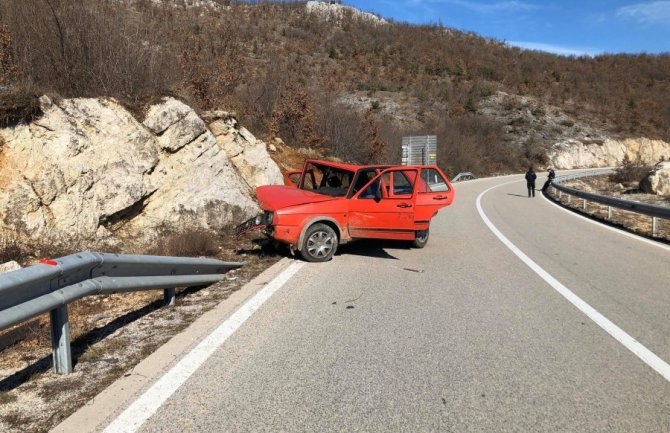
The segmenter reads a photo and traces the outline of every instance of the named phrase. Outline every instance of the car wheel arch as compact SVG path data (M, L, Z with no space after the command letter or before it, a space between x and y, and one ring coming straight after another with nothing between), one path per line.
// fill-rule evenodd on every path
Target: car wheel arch
M305 223L302 229L296 246L296 250L300 251L304 242L304 238L309 228L315 224L320 223L326 224L332 228L337 236L338 240L338 244L341 241L342 235L339 225L335 219L328 217L317 217L312 219Z

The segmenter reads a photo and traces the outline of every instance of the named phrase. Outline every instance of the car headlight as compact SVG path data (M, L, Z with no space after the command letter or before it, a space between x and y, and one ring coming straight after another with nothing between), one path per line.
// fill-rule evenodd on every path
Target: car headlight
M263 216L261 215L257 215L255 219L255 225L261 225L263 222Z
M271 225L273 222L273 216L274 216L273 212L267 211L266 210L264 214L265 224L267 225Z

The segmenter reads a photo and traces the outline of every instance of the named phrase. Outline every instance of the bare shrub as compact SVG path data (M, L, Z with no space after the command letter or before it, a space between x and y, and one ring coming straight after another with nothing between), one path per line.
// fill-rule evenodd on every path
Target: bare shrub
M94 96L107 95L130 99L164 91L176 69L176 65L170 52L166 50L159 42L161 20L170 21L169 13L162 13L162 8L152 7L136 10L114 2L89 2L83 3L73 0L45 0L40 5L37 1L14 2L1 2L0 7L0 16L10 29L14 39L14 49L13 56L20 70L22 79L45 92L53 91L64 96Z
M546 166L549 161L547 154L548 146L540 141L535 135L531 135L523 144L522 150L524 155L526 159L526 165L539 165Z
M154 255L191 257L204 256L213 256L219 253L219 247L216 236L213 232L200 228L192 228L168 226L162 226L158 232L158 239L156 243L147 249L146 253Z
M16 1L0 0L0 52L0 62L16 65L8 82L14 91L26 96L52 92L66 97L113 96L140 113L142 104L158 95L173 94L198 108L235 110L245 125L259 136L279 135L288 145L326 147L353 160L364 160L365 112L351 113L351 133L333 125L345 115L319 106L324 97L335 99L359 90L392 92L412 102L419 124L412 127L422 132L445 130L439 125L451 122L456 129L452 136L465 138L465 149L448 148L449 164L474 163L472 155L483 155L485 171L517 169L516 161L536 157L523 155L529 149L510 149L499 134L492 135L499 151L483 139L493 130L476 131L468 125L483 122L477 114L481 100L500 90L511 94L532 96L542 103L555 104L581 122L597 124L623 134L641 134L651 138L670 139L670 94L666 89L670 74L670 56L610 55L591 58L567 58L544 53L524 51L474 35L436 25L420 26L394 22L381 26L347 13L340 19L324 19L315 14L307 14L302 2L216 2L227 7L186 7L179 2L119 1L35 0ZM391 128L394 122L377 114L374 120L380 132ZM502 103L508 111L523 108L513 95ZM570 127L574 121L566 119L561 126ZM533 113L540 118L544 112L537 108Z
M453 119L445 119L439 122L435 127L438 137L438 161L441 166L445 167L450 176L460 171L470 171L480 176L522 170L527 161L521 150L512 146L505 142L502 124L481 116L464 116Z
M364 119L364 127L365 139L364 144L366 152L366 160L373 164L382 164L388 162L387 155L388 143L381 137L379 125L374 116L371 110L366 112Z
M12 57L12 40L11 35L7 26L0 24L0 87L12 81L17 69Z
M643 179L644 179L651 169L651 167L641 163L640 159L633 161L626 155L625 155L621 166L616 168L614 173L609 176L612 182L625 184L626 183L638 183Z
M364 126L358 113L334 101L332 97L324 97L318 105L318 130L326 139L323 145L329 149L332 155L353 162L364 162L367 156L366 151Z
M12 260L21 263L25 260L27 253L25 247L18 236L13 233L0 234L0 263L4 263Z
M3 95L0 101L0 127L4 128L14 126L21 122L27 123L39 117L43 114L37 97L31 95L19 93L8 93Z

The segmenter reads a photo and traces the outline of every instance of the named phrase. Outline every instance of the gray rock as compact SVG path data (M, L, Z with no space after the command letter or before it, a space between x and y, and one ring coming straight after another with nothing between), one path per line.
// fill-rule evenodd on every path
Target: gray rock
M209 123L209 128L216 138L216 142L226 152L235 168L251 189L262 185L283 184L283 176L277 164L273 161L268 152L268 145L264 142L255 138L247 129L239 126L236 119L227 112L203 112L203 116Z
M31 123L0 130L0 141L4 141L0 171L0 229L15 230L34 238L59 240L70 239L113 241L128 238L153 238L156 228L167 224L217 230L253 215L259 210L250 187L268 166L258 162L257 170L239 170L217 140L229 140L224 132L216 138L192 109L171 97L149 109L143 125L113 99L73 99L54 102L43 96L41 100L44 115ZM228 133L240 137L241 143L252 142L251 150L244 151L248 160L255 151L256 141L247 131L243 135L234 124ZM239 176L249 172L255 177L250 182Z
M654 168L640 183L640 189L645 192L652 194L660 195L670 197L670 162L662 162L657 164Z
M17 270L23 268L15 261L11 261L4 263L0 264L0 274L1 274Z

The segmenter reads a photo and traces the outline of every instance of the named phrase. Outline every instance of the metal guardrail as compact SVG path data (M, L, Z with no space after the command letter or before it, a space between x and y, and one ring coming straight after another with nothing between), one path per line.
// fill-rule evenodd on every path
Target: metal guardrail
M564 192L568 197L568 202L570 202L572 196L578 197L583 200L583 209L586 209L588 200L608 206L608 220L612 220L612 209L616 208L645 215L652 217L652 236L657 236L658 218L670 219L670 207L649 204L590 193L560 185L564 182L580 178L610 174L615 171L611 169L605 170L600 169L559 176L554 179L551 186L559 192L559 200Z
M451 178L451 182L457 182L461 181L468 180L476 179L476 177L473 173L469 172L459 172L452 180Z
M89 252L83 252L52 260L43 260L39 264L0 275L0 331L50 311L53 362L54 370L59 373L72 373L68 311L68 304L85 296L147 290L163 288L166 305L175 305L175 287L190 287L211 284L220 280L226 272L241 267L243 263L224 262L216 259L160 256L124 255Z

